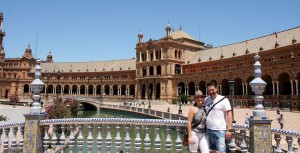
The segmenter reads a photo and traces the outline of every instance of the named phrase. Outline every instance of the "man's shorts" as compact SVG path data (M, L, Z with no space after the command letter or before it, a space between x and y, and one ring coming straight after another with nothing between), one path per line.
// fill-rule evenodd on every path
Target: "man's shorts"
M226 148L225 139L226 131L224 130L213 130L207 129L206 134L209 147L210 150L215 150L219 153L226 153Z

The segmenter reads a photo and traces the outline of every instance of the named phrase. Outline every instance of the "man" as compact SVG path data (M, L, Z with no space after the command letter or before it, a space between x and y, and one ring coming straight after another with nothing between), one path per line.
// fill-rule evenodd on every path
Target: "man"
M207 129L206 134L209 146L211 153L217 153L215 152L224 153L226 152L226 146L225 139L230 139L231 137L232 121L232 115L231 106L229 100L223 96L219 95L217 92L217 85L213 82L211 82L207 84L208 92L209 96L205 99L205 109L207 114L208 112L206 123ZM214 107L212 105L216 104ZM208 111L211 109L210 113Z

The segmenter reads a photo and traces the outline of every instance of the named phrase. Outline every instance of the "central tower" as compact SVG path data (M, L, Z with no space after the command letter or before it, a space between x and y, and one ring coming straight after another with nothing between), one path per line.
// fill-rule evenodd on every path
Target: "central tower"
M143 42L143 35L141 31L138 35L138 42L136 45L136 98L137 100L150 99L160 100L170 102L176 97L177 92L173 82L177 75L182 74L181 69L181 65L188 63L188 60L198 51L204 48L204 43L198 41L193 38L189 35L183 31L181 27L176 31L171 31L171 27L168 22L165 28L167 34L163 38L156 40L149 39L149 42Z

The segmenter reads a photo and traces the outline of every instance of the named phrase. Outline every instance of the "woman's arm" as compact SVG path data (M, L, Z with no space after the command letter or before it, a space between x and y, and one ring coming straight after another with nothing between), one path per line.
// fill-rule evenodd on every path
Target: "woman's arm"
M191 107L188 113L188 123L187 124L188 134L189 138L188 136L189 144L190 144L194 143L192 139L192 122L195 115L195 108L193 107Z

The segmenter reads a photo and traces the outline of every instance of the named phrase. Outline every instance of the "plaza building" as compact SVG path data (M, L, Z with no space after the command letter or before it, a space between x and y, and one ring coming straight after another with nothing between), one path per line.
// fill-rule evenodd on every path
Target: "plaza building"
M226 96L230 94L229 85L229 81L234 81L234 90L232 93L235 100L235 106L246 107L254 106L253 94L249 84L254 78L253 69L254 59L254 55L258 53L261 57L260 61L262 65L262 78L267 84L264 94L264 106L276 109L281 108L288 109L292 111L300 111L299 83L300 77L299 65L300 57L300 27L297 27L268 35L231 44L215 47L208 45L194 38L185 32L181 27L175 31L168 23L165 28L165 36L156 40L143 41L143 36L142 32L138 33L136 48L136 57L132 59L122 60L83 62L55 62L50 51L45 59L42 59L42 79L46 86L42 92L42 97L48 99L61 95L68 95L100 98L109 101L115 101L146 100L150 99L164 101L171 103L177 100L180 93L188 96L190 102L196 90L202 90L202 92L207 94L206 85L208 82L212 81L218 84L219 93ZM32 95L31 89L29 85L34 79L35 66L36 60L32 55L32 51L29 44L21 58L9 58L5 56L3 41L5 33L2 29L3 18L3 14L0 14L0 67L1 71L0 94L0 98L6 98L10 95L17 94L23 99L30 99Z

